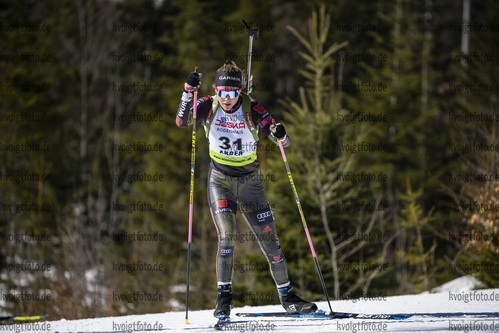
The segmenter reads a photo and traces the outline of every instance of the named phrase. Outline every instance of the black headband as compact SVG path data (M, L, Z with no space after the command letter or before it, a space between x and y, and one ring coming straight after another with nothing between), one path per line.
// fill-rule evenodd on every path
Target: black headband
M240 72L230 71L217 71L216 73L215 84L218 86L226 86L241 87L242 85L242 73Z

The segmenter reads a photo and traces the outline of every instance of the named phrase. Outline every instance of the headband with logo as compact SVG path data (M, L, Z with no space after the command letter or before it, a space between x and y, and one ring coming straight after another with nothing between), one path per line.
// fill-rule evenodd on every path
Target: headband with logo
M218 86L224 86L241 87L242 85L242 73L240 72L230 71L216 71L215 84Z

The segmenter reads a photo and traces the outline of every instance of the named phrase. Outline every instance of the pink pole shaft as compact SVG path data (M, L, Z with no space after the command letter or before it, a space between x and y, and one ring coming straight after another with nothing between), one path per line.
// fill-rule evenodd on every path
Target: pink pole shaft
M188 238L188 243L191 243L192 241L192 231L193 209L193 203L190 203L189 212L189 221Z
M282 156L284 162L287 163L287 159L285 154L284 149L282 145L282 142L279 141L279 145Z
M307 228L305 228L306 235L309 243L310 248L312 252L313 257L315 258L316 256L315 250L314 248L310 234L308 230L308 226Z

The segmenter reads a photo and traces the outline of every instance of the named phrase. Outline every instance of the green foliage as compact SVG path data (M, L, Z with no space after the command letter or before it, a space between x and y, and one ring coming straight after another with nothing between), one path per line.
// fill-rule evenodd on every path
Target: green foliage
M213 94L214 71L229 57L246 69L248 40L240 19L260 28L260 36L253 46L254 97L285 127L293 143L285 150L328 289L335 299L354 295L397 294L428 290L459 275L475 274L489 287L497 287L497 270L481 269L476 263L497 264L497 212L465 210L471 203L497 203L497 183L478 179L459 181L455 176L497 174L497 151L457 151L452 145L469 142L497 144L498 122L474 120L474 115L497 116L498 91L459 92L455 87L468 83L493 84L499 74L495 61L455 61L460 52L461 2L375 1L352 6L351 1L339 0L330 9L318 1L234 2L228 7L224 1L109 1L1 1L0 41L0 146L0 289L14 293L28 291L40 295L51 294L50 302L8 302L3 310L12 313L46 313L55 318L74 319L95 316L183 310L185 295L191 131L176 127L175 116L184 79L197 65L204 76L199 96ZM291 280L302 296L318 300L324 297L278 148L258 151L262 173L274 177L264 183L275 214L280 243L286 256ZM206 201L206 178L209 162L204 132L199 129L197 144L191 289L191 309L213 308L216 295L215 260L217 236ZM278 304L277 294L268 268L235 273L234 289L245 297L235 305ZM499 34L484 31L468 33L471 55L498 54ZM472 3L471 18L474 23L493 25L499 4L491 0ZM237 262L267 264L256 242L238 243ZM129 272L115 268L115 263L161 263L162 270ZM50 270L16 272L7 269L10 264L25 262L50 265ZM125 300L116 296L136 291L162 295L162 301ZM379 152L358 152L342 149L363 142L387 147ZM127 178L139 172L163 176L155 182ZM372 92L351 90L367 82L387 88ZM386 270L344 269L382 262ZM153 152L130 148L139 142L162 148ZM134 82L158 88L147 92L133 91ZM122 238L139 234L157 237L148 241ZM250 232L240 215L237 224L240 232ZM353 209L364 202L384 209ZM32 148L18 152L10 148L27 143ZM382 235L381 240L366 240L358 235ZM151 211L136 207L139 203L158 208ZM50 235L47 240L28 240L32 236ZM360 120L363 115L377 117L378 121ZM496 235L492 241L481 241L483 235ZM260 145L269 148L272 144L263 137ZM365 180L364 175L375 175L376 180ZM464 115L471 121L455 120Z
M406 260L408 265L411 268L410 279L412 286L407 288L413 289L417 292L424 291L429 291L430 286L429 282L436 268L432 265L435 259L434 254L436 246L436 241L434 240L431 248L427 249L422 235L427 234L428 228L434 220L431 216L432 212L425 214L419 202L424 193L422 189L415 191L412 190L410 182L407 180L407 192L401 198L403 205L400 211L400 224L407 240L407 251L400 250L397 255Z

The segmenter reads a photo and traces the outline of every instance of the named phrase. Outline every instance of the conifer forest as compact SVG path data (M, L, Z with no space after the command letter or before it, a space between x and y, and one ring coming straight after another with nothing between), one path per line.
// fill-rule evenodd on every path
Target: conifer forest
M203 75L198 97L214 95L215 72L228 59L247 70L250 38L242 20L260 33L252 44L253 99L267 109L274 119L284 125L292 142L285 152L330 298L336 300L422 293L460 276L473 275L487 288L499 288L499 2L494 0L315 0L311 1L129 0L0 0L0 314L46 314L51 318L73 319L185 310L186 295L192 127L178 128L175 119L186 77L196 66ZM293 285L301 296L315 302L325 298L279 147L260 133L257 150L262 176ZM206 187L210 158L204 129L198 124L196 142L189 308L214 309L217 290L216 270L217 234L208 205ZM243 218L239 213L233 282L235 306L280 304L266 257Z

